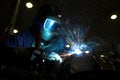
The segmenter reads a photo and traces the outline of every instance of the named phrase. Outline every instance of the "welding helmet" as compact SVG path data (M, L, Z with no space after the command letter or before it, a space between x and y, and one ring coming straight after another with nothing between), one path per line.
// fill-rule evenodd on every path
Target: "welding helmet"
M59 17L61 14L61 12L59 8L55 5L52 5L46 4L44 5L38 10L36 18L37 20L38 25L40 26L40 30L42 39L46 40L44 41L49 41L55 34L55 33L59 28L61 23L60 22L60 18Z

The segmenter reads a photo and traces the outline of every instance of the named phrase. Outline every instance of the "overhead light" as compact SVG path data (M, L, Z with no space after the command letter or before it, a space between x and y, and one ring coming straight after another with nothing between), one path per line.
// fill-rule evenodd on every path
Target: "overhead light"
M32 8L33 6L34 5L30 2L27 2L26 5L27 8Z
M58 15L59 18L63 17L61 16L63 15Z
M18 31L19 30L15 29L13 31L14 34L18 33Z
M104 57L104 55L100 55L100 57Z
M112 15L111 16L112 21L113 20L117 18L117 16L118 15L114 14Z

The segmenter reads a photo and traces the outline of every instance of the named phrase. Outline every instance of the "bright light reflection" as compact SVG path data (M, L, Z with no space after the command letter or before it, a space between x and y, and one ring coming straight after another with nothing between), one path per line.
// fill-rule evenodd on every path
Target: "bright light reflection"
M66 48L70 48L70 45L68 44L67 43Z
M76 54L82 54L82 51L79 49L75 49L74 52Z
M85 51L86 55L87 54L91 53L89 51Z
M58 53L53 52L48 55L48 59L52 61L60 61L58 62L62 63L62 57L61 59L60 55L56 54Z

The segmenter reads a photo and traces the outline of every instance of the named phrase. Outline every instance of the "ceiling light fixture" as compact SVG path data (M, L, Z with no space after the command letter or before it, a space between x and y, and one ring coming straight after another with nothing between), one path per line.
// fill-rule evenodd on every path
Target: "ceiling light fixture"
M18 31L17 29L13 29L13 33L15 34L19 32Z
M27 8L32 8L33 6L34 5L30 2L27 2L26 5Z
M59 14L58 17L61 18L63 16Z
M113 20L117 18L117 16L118 15L114 14L112 15L111 16L112 21Z

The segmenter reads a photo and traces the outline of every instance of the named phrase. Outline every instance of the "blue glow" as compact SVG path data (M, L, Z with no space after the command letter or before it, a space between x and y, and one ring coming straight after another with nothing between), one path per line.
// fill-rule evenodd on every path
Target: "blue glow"
M57 33L59 37L55 38L57 39L52 39L51 42L50 42L45 50L47 55L49 55L49 54L53 56L51 58L50 55L48 59L52 60L56 60L57 56L56 59L54 56L56 55L52 55L51 52L56 52L56 54L61 54L63 51L63 53L66 52L66 53L71 55L73 54L82 55L82 54L86 52L84 51L90 51L90 52L92 51L94 46L92 45L94 44L91 45L90 41L87 41L86 43L85 39L85 35L87 31L87 30L79 26L61 26ZM61 63L62 61L63 60L58 57L60 59Z
M55 25L54 27L55 23L57 23L55 20L48 18L45 20L45 22L43 26L46 31L50 32L54 29Z
M46 53L55 52L59 53L60 52L64 50L65 43L64 45L65 42L63 38L61 37L57 37L59 38L52 39L50 43L47 45L46 50L45 48Z
M62 58L56 53L54 52L50 52L52 53L48 54L47 59L51 61L59 61L61 64L63 62Z
M82 54L83 52L79 49L75 49L74 52L74 54Z
M87 32L88 32L89 27L85 27L74 25L67 24L66 26L62 27L61 28L58 33L58 34L64 38L66 42L66 43L70 44L70 49L66 49L69 51L66 51L70 54L80 54L85 53L86 50L89 50L90 53L93 49L94 48L94 44L91 44L90 41L87 41L85 40Z
M51 18L47 18L45 21L42 29L41 32L42 35L41 35L44 40L49 41L54 35L56 27L58 27L57 24L58 24L57 20Z
M86 49L87 47L87 45L83 44L81 44L80 47L80 49Z
M41 41L40 45L44 45L43 41L42 43Z
M40 42L40 47L41 49L45 49L46 45L42 42Z
M54 35L54 33L44 30L42 30L42 35L41 35L44 40L49 41Z

